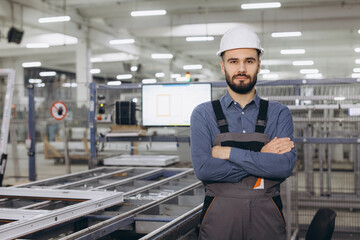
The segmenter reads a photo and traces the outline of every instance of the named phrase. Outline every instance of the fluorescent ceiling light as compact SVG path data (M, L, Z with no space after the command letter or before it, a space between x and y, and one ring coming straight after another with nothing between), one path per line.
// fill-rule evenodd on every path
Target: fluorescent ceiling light
M49 44L43 43L28 43L30 44L26 44L26 48L49 48L50 46Z
M148 84L155 83L158 81L155 79L143 79L142 82L144 84Z
M48 34L40 34L35 37L30 37L29 42L30 43L44 44L48 44L50 46L56 46L71 45L79 43L77 38L72 36L66 35L59 33L50 33Z
M63 83L63 87L76 87L79 85L76 83Z
M317 69L300 69L300 73L303 74L314 74L319 73L319 70Z
M113 39L115 40L111 40L108 42L112 45L125 44L130 44L135 43L135 39Z
M360 73L354 73L350 76L353 78L360 78Z
M310 60L308 61L293 61L292 65L293 64L295 66L300 66L313 65L314 63L315 62Z
M355 48L354 51L356 52L360 52L360 48Z
M171 54L151 54L151 57L154 59L172 59L173 57L173 55Z
M256 3L242 4L241 7L243 9L254 9L271 8L277 8L281 7L281 3L279 2L269 2L267 3Z
M38 20L39 23L44 23L61 22L69 21L71 20L70 16L58 16L54 17L50 17L40 18Z
M38 87L45 87L45 83L39 83L34 86Z
M107 82L107 85L120 85L123 83L120 81L111 81Z
M305 78L310 79L322 79L323 77L324 76L320 73L314 73L312 74L307 74L306 73Z
M127 79L131 79L132 78L132 74L125 74L121 75L118 75L115 77L119 80Z
M133 11L131 12L131 16L135 17L144 16L153 16L164 15L166 14L166 10L149 10L145 11Z
M56 72L54 71L48 71L44 72L40 72L39 75L42 77L52 76L56 76Z
M42 80L40 79L29 79L29 83L37 84L42 83Z
M356 59L355 62L356 64L360 64L360 59Z
M303 49L283 49L285 50L281 50L280 53L283 54L305 54L305 50Z
M95 55L89 60L92 62L110 62L127 61L134 61L138 59L139 58L133 55L122 52L118 52L116 53L110 53Z
M360 34L360 28L358 31L358 34Z
M161 72L157 73L156 72L155 77L156 77L160 78L165 76L165 73Z
M270 70L268 69L261 69L259 73L260 74L269 74L270 72Z
M90 72L92 74L98 74L102 71L99 69L91 69Z
M353 72L358 73L360 73L360 68L353 68Z
M130 70L133 72L136 72L138 69L138 67L136 66L131 66Z
M103 60L103 59L98 57L94 57L89 60L93 63L98 62L102 62Z
M181 74L171 74L171 78L176 78L181 77Z
M132 101L132 102L137 103L138 101L138 99L137 98L133 98Z
M214 37L212 36L194 36L192 37L186 37L186 41L190 42L193 41L213 41L214 39Z
M337 101L342 101L346 99L345 97L340 96L338 97L334 97L334 100Z
M278 76L280 75L271 73L269 74L264 74L262 75L264 79L277 79L280 77Z
M191 70L202 69L202 65L201 64L198 64L194 65L184 65L183 68L185 70Z
M275 38L284 37L295 37L300 36L303 34L300 32L275 32L270 35Z
M41 62L24 62L23 64L22 62L22 67L26 68L29 67L37 67L41 66Z

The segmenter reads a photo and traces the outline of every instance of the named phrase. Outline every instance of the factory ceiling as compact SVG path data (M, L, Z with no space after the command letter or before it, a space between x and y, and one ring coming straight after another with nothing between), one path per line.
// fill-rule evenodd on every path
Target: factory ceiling
M0 44L0 63L8 61L19 62L41 61L41 67L76 72L76 54L81 44L89 47L89 59L92 69L100 69L100 73L93 74L106 78L114 78L120 74L133 74L132 82L138 82L145 78L156 78L158 82L170 82L170 74L184 75L187 71L200 81L222 81L219 65L219 59L216 54L221 36L230 27L241 24L248 25L258 33L265 51L262 60L262 74L258 78L269 80L279 79L332 78L359 78L360 58L360 0L280 0L281 7L264 9L248 9L242 4L271 1L206 0L67 0L0 0L1 39ZM20 43L8 43L7 34L12 26L25 32ZM69 15L71 21L52 23L40 23L39 18ZM133 16L135 11L164 10L157 16ZM274 37L274 33L291 32L297 35L292 37ZM111 40L132 39L133 43L121 44L112 44ZM186 37L208 37L206 41L187 41ZM201 69L186 70L183 65L202 65ZM167 54L168 59L157 59L153 54ZM28 48L30 44L41 44L47 48ZM139 67L136 71L130 71L131 66ZM294 61L306 61L303 66Z

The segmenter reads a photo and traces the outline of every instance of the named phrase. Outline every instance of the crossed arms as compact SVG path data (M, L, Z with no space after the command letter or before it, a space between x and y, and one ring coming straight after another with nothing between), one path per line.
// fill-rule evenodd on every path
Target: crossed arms
M211 118L200 112L194 111L191 118L191 151L194 170L198 178L203 181L236 182L247 176L251 175L268 178L286 178L290 176L296 160L296 153L292 139L293 131L293 125L290 111L286 108L280 114L278 119L282 119L276 125L277 130L275 132L276 136L258 152L236 148L217 146L212 146L212 142L211 131L209 127L203 127L212 125Z

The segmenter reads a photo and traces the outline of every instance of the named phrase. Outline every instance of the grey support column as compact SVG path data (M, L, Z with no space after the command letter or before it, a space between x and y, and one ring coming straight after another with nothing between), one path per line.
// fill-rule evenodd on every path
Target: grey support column
M77 86L77 104L79 108L83 106L87 106L89 102L89 95L88 86L91 81L92 83L92 77L90 73L91 65L90 61L91 53L89 46L90 48L88 41L84 40L79 40L76 51L76 81L78 85Z

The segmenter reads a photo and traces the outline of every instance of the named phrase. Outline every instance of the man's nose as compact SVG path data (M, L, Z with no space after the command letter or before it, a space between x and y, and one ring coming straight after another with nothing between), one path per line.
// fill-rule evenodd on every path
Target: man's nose
M246 72L245 64L243 63L239 63L237 70L238 72L242 73Z

